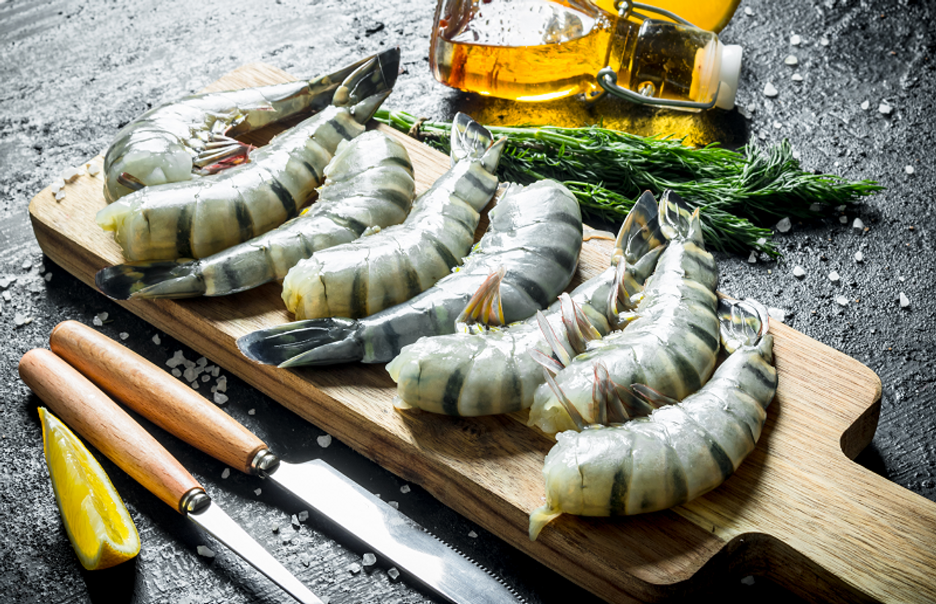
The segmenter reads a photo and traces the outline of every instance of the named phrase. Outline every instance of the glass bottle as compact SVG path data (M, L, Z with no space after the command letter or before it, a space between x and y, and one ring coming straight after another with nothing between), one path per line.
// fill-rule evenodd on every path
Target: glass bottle
M629 2L621 12L612 12L588 0L438 0L431 41L430 62L434 77L444 84L467 91L521 101L545 101L583 93L589 98L606 89L637 102L692 111L714 106L733 109L741 58L741 47L723 45L714 33L685 24L648 19L633 13Z

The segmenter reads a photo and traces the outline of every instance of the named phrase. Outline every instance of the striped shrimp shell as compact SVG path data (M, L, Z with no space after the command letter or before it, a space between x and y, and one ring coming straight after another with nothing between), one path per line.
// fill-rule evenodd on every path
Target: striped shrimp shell
M330 74L306 80L235 90L197 94L161 105L146 112L123 127L110 145L104 159L104 197L110 203L142 187L192 179L242 160L249 147L232 138L296 116L313 114L327 106L340 83L369 59L364 59ZM382 60L388 63L398 59L399 49L382 52Z
M323 177L323 171L341 141L351 139L363 133L365 124L388 95L397 75L397 63L383 64L379 56L366 63L345 79L335 92L332 105L274 138L269 144L250 153L248 162L199 179L146 187L123 197L98 212L96 219L101 228L113 232L128 262L205 257L269 231L295 216L312 198Z
M537 318L533 317L498 328L474 330L423 338L404 348L386 368L397 383L396 405L401 408L415 407L426 411L458 416L476 416L511 412L527 408L533 403L534 392L544 381L543 373L529 352L536 349L547 355L551 350L541 333ZM630 275L636 283L642 284L652 271L662 247L656 227L656 203L650 194L641 198L622 225L613 257L626 256ZM612 267L575 288L570 296L602 336L610 331L607 308L611 290L616 287L616 270ZM556 301L542 314L555 333L562 337L560 303Z
M547 504L533 511L530 518L530 538L535 539L545 524L562 513L590 516L630 515L661 510L687 502L719 486L755 448L766 419L766 411L774 396L779 381L773 364L773 337L767 333L767 310L755 302L744 301L759 317L762 328L759 340L747 320L738 323L726 318L733 314L734 303L725 303L719 311L723 323L722 336L741 341L741 345L729 355L702 389L679 402L668 400L649 415L618 425L589 427L580 432L572 430L558 434L556 444L547 455L543 472L546 486Z
M383 227L403 222L410 208L415 188L412 166L405 148L396 140L374 129L350 141L341 141L332 160L324 169L325 183L319 190L316 202L299 216L262 235L199 260L180 262L171 261L125 264L102 269L95 277L95 283L102 292L115 299L138 298L181 298L201 295L212 296L226 295L250 289L276 279L282 279L293 265L317 251L356 239L368 228Z
M317 365L360 360L369 363L390 361L399 355L402 348L425 336L452 333L458 316L465 308L474 293L494 270L505 269L500 291L504 321L515 321L533 314L567 285L575 271L582 240L582 226L579 204L565 187L553 181L545 181L526 187L510 186L490 212L488 229L459 268L413 299L359 320L324 318L307 320L250 334L237 341L241 350L252 359L284 366Z
M404 222L358 240L319 252L292 268L284 279L282 296L288 310L300 320L327 317L359 318L370 315L410 299L430 287L456 267L472 246L481 211L491 200L497 188L496 168L506 140L491 143L491 133L463 114L457 114L452 129L452 168L436 181L430 189L415 200L410 214Z
M590 344L589 350L575 357L569 365L557 373L555 379L566 396L589 423L597 419L592 415L595 366L600 362L617 384L643 383L669 397L681 399L700 388L713 373L719 346L719 323L716 315L717 301L716 293L717 269L712 255L704 249L698 212L690 217L684 203L674 194L665 192L659 204L661 229L668 242L658 261L655 271L648 281L632 321L626 327ZM544 383L537 390L528 423L550 434L574 428L574 423L550 387Z

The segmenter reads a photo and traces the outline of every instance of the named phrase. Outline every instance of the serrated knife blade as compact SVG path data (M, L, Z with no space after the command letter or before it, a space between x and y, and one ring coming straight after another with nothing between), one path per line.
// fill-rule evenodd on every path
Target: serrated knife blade
M221 461L246 473L259 475L275 483L388 559L418 581L455 604L516 604L524 601L495 577L427 532L415 522L321 460L298 463L284 462L271 452L266 444L226 413L146 359L91 328L75 321L64 321L53 330L50 340L52 350L107 392L167 431Z

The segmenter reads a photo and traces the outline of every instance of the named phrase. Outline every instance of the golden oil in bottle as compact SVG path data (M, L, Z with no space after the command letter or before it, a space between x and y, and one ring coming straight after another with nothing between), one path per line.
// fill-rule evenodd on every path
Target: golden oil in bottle
M740 62L740 50L729 61L731 69L722 70L722 54L726 55L725 48L714 33L674 23L648 20L639 22L613 14L586 0L440 0L437 8L430 52L431 67L437 80L449 86L481 94L522 101L550 100L581 93L589 95L600 90L596 75L600 69L609 66L618 74L618 85L650 98L708 103L713 100L721 82L724 89L718 93L718 106L732 108Z

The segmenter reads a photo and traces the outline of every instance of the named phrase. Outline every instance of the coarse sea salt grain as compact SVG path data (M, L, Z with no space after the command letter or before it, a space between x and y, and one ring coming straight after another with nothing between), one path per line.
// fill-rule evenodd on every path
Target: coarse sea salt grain
M472 530L470 530L468 534L469 537L474 539L478 537L478 533L476 531Z
M863 262L864 259L863 254L860 250L854 253L854 258L856 262Z
M908 297L904 292L900 292L899 295L899 301L900 305L902 308L906 308L910 305L910 301Z
M101 165L94 163L92 163L87 165L87 171L90 176L95 176L101 172Z
M801 82L803 81L803 77L798 73L794 73L793 75L792 73L791 79L796 82Z
M787 65L793 66L798 64L798 58L794 55L790 54L784 59L784 63Z
M879 113L885 115L889 115L893 112L893 107L886 103L880 103L878 109Z
M755 251L752 251L748 259L748 262L752 264L757 262L757 255Z
M853 222L852 227L858 229L863 229L864 225L863 221L859 218L855 218Z
M373 566L376 562L376 556L372 553L368 553L363 554L362 562L364 566Z
M915 170L913 166L912 165L909 165L905 166L905 173L909 175L914 174Z
M847 224L848 222L848 217L844 215L843 215L839 217L839 220L841 224Z
M219 392L214 392L213 399L216 404L221 405L225 404L229 400L228 396L224 394Z
M204 557L213 558L215 557L215 552L207 546L203 545L198 545L196 549L198 554Z
M804 277L806 273L806 272L803 267L802 267L798 265L793 268L792 272L793 276L800 279Z
M69 167L62 171L61 178L67 183L72 182L84 171L77 168Z
M796 34L793 34L790 38L790 39L789 43L794 46L797 46L801 44L802 40L801 36Z
M309 512L307 510L303 510L298 513L297 517L300 522L305 522L307 521L309 516Z
M810 211L813 212L818 212L822 211L823 208L822 204L816 203L814 203L810 205Z
M332 442L332 439L331 435L325 434L317 437L317 442L320 447L325 448L329 447Z
M753 9L747 6L744 9L744 13L749 16L755 15Z
M774 307L768 307L768 314L770 318L782 323L785 321L786 315L786 311L782 309Z
M831 271L828 275L829 280L833 282L838 282L840 279L840 275L835 271Z
M830 43L829 39L825 37L821 37L819 43L823 46L828 46Z
M256 496L260 496L262 492L262 488L258 488L254 490L254 492Z
M838 304L843 307L848 305L849 301L845 296L841 295L838 295L835 300Z
M161 339L159 335L160 334L155 334L152 338L152 342L156 345L160 345L161 343Z
M254 416L256 414L256 410L253 408L252 408L248 410L248 415Z
M776 87L771 83L769 82L764 85L763 94L768 97L772 98L778 96L778 91Z
M225 468L222 473L221 476L222 479L226 479L230 477L231 472L230 468Z
M400 492L404 494L408 493L412 490L411 489L410 485L405 484L400 487Z
M792 223L789 217L785 217L776 224L776 228L779 232L784 233L788 232L791 229Z
M353 562L346 566L346 570L352 574L358 574L361 570L361 566L358 562Z
M108 317L108 312L102 312L94 317L92 321L93 324L98 327L103 326L104 321L106 321Z
M870 103L867 99L860 104L861 109L864 110L868 110L870 107Z
M174 377L179 378L182 376L182 372L178 367L174 367L173 369L172 367L171 373Z
M394 567L390 567L392 568L388 569L387 573L390 578L394 580L398 579L400 575L400 571L396 568Z

